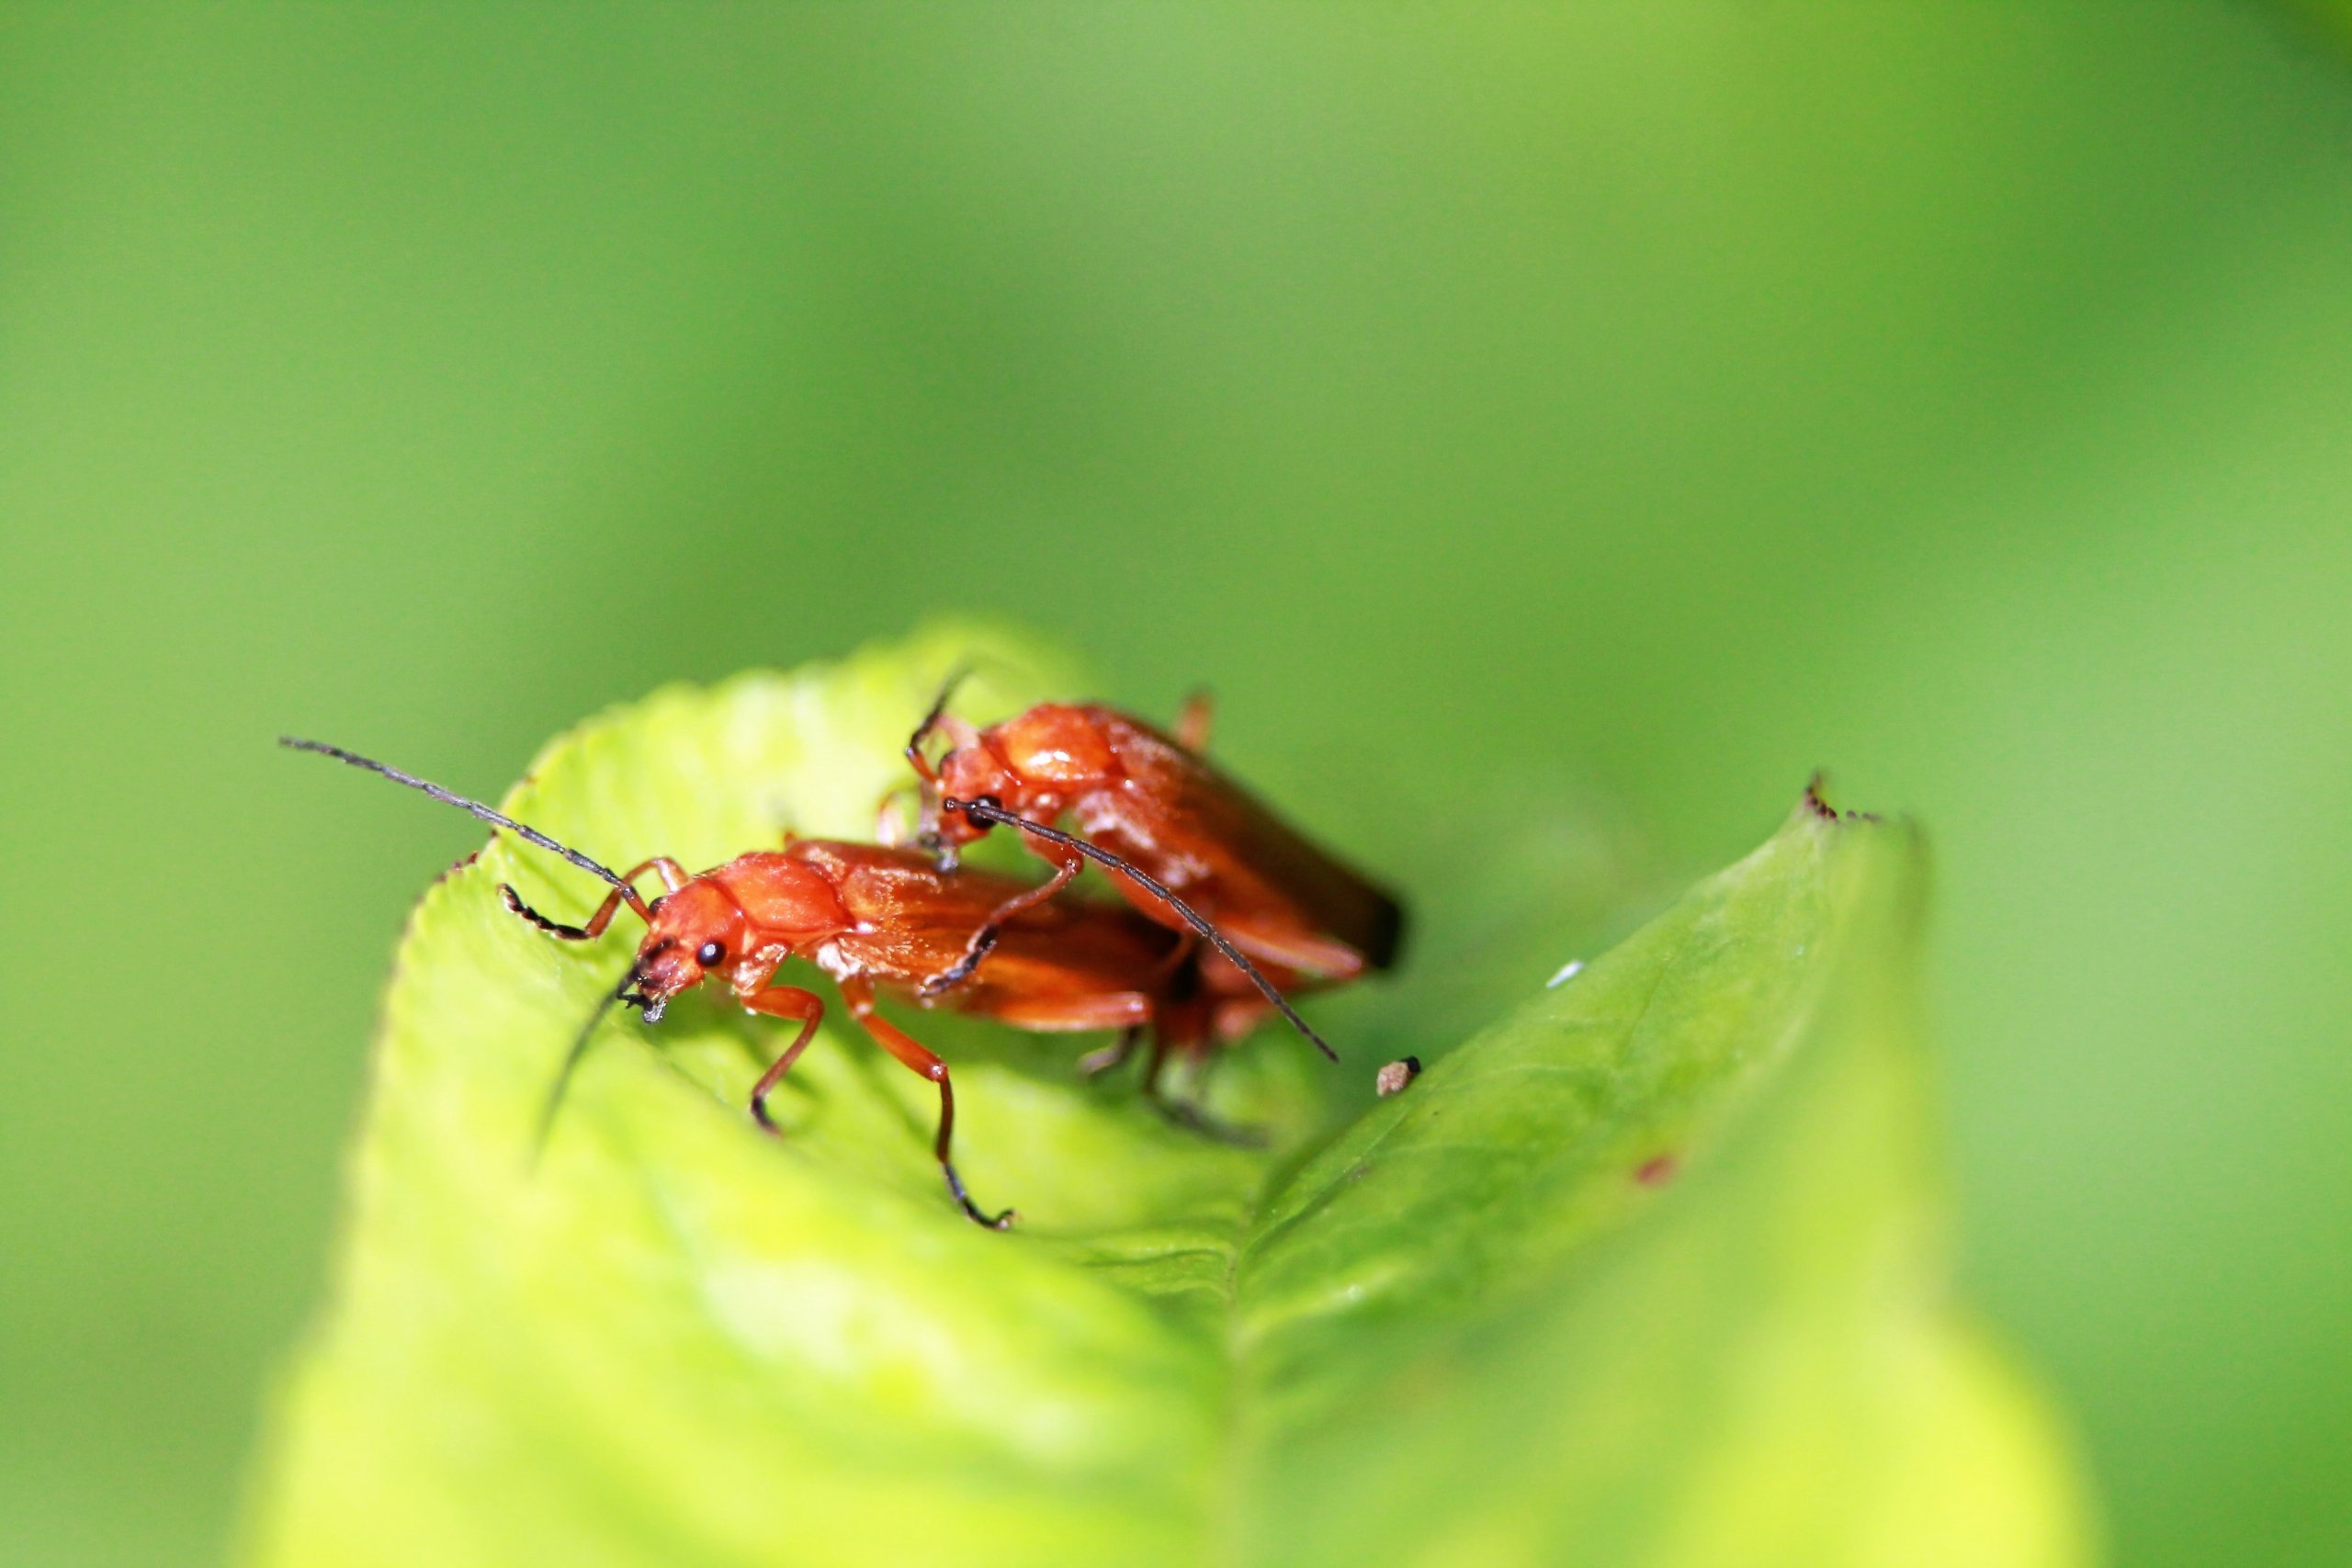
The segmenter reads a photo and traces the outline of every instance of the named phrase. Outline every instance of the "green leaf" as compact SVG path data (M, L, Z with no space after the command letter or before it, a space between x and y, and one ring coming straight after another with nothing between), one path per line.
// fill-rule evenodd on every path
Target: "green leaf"
M584 1064L542 1162L527 1160L533 1118L572 1031L627 964L628 931L584 949L551 943L499 908L499 880L554 911L582 910L598 888L504 837L433 886L412 919L387 1002L330 1306L277 1399L248 1523L248 1558L267 1564L2068 1564L2086 1557L2071 1468L2039 1404L1951 1303L1915 997L1922 854L1907 828L1826 817L1808 802L1778 835L1562 983L1544 988L1543 902L1481 949L1526 954L1520 1004L1451 1053L1413 1032L1452 1007L1435 973L1328 999L1325 1014L1350 1059L1338 1072L1270 1032L1218 1066L1217 1108L1274 1131L1266 1152L1204 1145L1148 1115L1125 1085L1077 1083L1074 1045L926 1013L913 1022L955 1065L962 1165L981 1201L1021 1210L1017 1231L986 1234L952 1211L928 1158L929 1089L832 1021L775 1101L788 1135L763 1137L741 1109L777 1032L692 996L656 1031L616 1022ZM555 742L507 803L517 816L615 864L662 852L702 865L797 830L864 836L902 768L896 751L944 669L972 658L976 716L1081 689L1067 662L1006 633L951 626L830 667L661 692ZM1431 1066L1404 1094L1373 1101L1374 1069L1413 1048ZM1414 962L1426 970L1462 939L1437 919Z

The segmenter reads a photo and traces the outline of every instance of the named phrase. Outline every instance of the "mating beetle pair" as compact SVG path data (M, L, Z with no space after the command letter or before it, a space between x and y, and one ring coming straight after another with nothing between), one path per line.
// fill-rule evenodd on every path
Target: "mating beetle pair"
M895 1059L938 1086L941 1105L934 1150L949 1191L974 1222L1002 1229L1012 1213L989 1214L972 1201L951 1159L954 1095L947 1065L876 1010L877 990L1041 1032L1119 1031L1119 1044L1086 1061L1108 1066L1149 1036L1144 1091L1166 1114L1214 1134L1216 1124L1160 1093L1160 1068L1170 1053L1207 1051L1278 1011L1328 1055L1337 1056L1292 1008L1284 992L1336 985L1395 963L1404 921L1396 900L1306 840L1206 761L1207 706L1189 704L1173 737L1104 705L1042 705L983 729L945 713L952 681L906 747L922 790L919 833L912 846L797 838L692 875L668 857L650 858L623 874L484 805L376 761L322 742L285 738L281 743L375 772L457 807L603 879L612 890L583 924L551 920L502 886L508 908L555 937L580 942L600 935L625 904L648 927L631 965L572 1043L539 1126L544 1139L567 1079L608 1009L623 1001L656 1022L671 998L707 979L719 979L747 1010L798 1023L797 1032L751 1092L752 1114L773 1133L765 1100L814 1035L826 1007L816 992L774 980L786 957L806 957L832 978L852 1018ZM1035 884L958 864L958 851L1001 826L1012 828L1054 873ZM1080 899L1066 891L1088 858L1103 866L1124 903ZM649 901L635 884L650 872L664 890ZM951 743L935 763L925 750L934 733Z

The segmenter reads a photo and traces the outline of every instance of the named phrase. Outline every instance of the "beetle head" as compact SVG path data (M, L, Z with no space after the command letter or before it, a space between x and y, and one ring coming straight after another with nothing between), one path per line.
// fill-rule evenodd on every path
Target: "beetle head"
M977 742L947 753L939 762L939 784L924 791L923 819L925 840L949 852L985 837L993 825L974 820L962 811L943 811L938 805L942 799L968 800L989 798L1018 811L1026 794L1022 780L1008 768L989 745Z
M741 907L728 892L707 878L698 877L676 892L654 902L651 919L635 962L636 996L648 1022L658 1021L669 999L699 983L712 972L725 968L741 955L749 923Z

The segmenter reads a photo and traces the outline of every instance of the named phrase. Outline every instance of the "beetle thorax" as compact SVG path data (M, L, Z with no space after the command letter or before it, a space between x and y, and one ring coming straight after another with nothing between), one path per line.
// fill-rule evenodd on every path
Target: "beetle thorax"
M996 727L985 739L1006 770L1030 787L1064 793L1095 787L1110 783L1118 772L1117 756L1108 738L1088 714L1078 707L1044 704Z
M825 868L801 854L786 852L753 852L697 878L720 886L740 909L747 923L747 939L753 943L796 946L849 929L854 923Z

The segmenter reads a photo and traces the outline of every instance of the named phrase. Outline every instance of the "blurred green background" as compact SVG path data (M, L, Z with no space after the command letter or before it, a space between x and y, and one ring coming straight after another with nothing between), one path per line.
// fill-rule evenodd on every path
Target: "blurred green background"
M374 1003L407 902L473 829L276 753L279 728L320 732L488 793L572 718L662 682L831 652L944 609L1016 615L1086 649L1113 696L1159 713L1203 679L1221 696L1221 748L1282 798L1380 790L1422 812L1476 811L1499 777L1604 789L1665 866L1697 872L1761 839L1816 762L1854 803L1921 813L1939 852L1938 978L1967 1286L2071 1404L2122 1563L2352 1562L2352 74L2323 23L2216 0L2204 4L1438 7L0 9L0 805L11 881L0 1152L0 1561L79 1565L200 1562L226 1529L265 1376L311 1307Z

